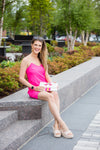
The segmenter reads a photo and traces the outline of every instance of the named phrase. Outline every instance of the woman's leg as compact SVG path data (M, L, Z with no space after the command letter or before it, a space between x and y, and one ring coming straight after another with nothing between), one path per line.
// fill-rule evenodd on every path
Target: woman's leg
M48 101L48 103L50 110L53 115L55 119L56 121L57 119L57 123L58 122L60 126L63 131L68 131L69 130L65 123L61 118L59 111L55 102L55 99L53 94L52 93L48 93L48 92L43 91L39 93L38 96L39 99Z
M52 93L54 97L55 103L57 107L59 112L60 112L60 102L59 97L57 92L52 92ZM54 128L58 130L59 128L60 130L59 124L57 120L55 120L54 127Z

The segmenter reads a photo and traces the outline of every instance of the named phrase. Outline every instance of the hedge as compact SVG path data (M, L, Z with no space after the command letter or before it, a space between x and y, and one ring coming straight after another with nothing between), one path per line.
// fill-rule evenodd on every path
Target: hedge
M71 55L67 54L67 52L63 51L63 49L56 47L55 50L58 54L58 52L62 53L61 56L52 57L52 59L48 59L48 62L49 74L53 74L54 75L66 70L77 65L86 61L90 59L94 56L100 56L100 46L91 47L89 46L80 46L78 51ZM0 68L0 97L8 95L24 87L19 81L19 76L20 62L17 62L13 65L9 63L8 63L5 65L3 65L4 68ZM9 67L6 66L9 64ZM0 66L2 67L2 65Z

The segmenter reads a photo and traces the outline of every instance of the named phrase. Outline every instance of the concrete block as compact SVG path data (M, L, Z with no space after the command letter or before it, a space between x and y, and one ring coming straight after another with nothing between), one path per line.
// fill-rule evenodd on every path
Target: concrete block
M20 147L18 146L20 146L36 133L41 127L41 120L25 120L21 121L17 121L16 123L14 123L10 126L1 132L0 133L0 150L18 150L16 149Z
M0 111L0 131L1 131L7 127L11 124L18 120L18 116L17 111Z

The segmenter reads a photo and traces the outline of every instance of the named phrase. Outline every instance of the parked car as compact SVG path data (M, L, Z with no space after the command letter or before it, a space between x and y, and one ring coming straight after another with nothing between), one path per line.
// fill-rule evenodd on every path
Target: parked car
M65 36L61 36L59 37L56 38L57 42L58 40L62 40L66 41L67 39L67 37Z
M82 38L78 37L77 36L76 41L81 43L81 39Z
M95 34L94 34L90 36L89 39L90 42L96 42L97 40L97 38Z
M97 37L97 42L100 42L100 36Z

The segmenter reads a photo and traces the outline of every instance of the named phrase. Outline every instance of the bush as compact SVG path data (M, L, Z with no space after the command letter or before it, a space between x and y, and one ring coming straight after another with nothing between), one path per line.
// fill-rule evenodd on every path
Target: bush
M88 41L87 46L96 46L98 44L95 42L89 42Z
M15 62L12 62L8 60L9 61L5 61L5 60L1 62L0 65L1 68L10 67L10 68L15 65Z
M1 68L0 69L0 95L3 96L9 95L10 93L14 92L20 88L22 87L26 87L22 85L19 81L19 72L20 64L18 61L12 68L6 67L5 69Z
M65 41L65 45L67 48L68 43L67 45L67 41Z
M88 50L82 51L82 50L78 52L73 54L74 55L68 55L70 54L63 53L62 57L53 57L51 61L50 60L48 61L49 73L54 75L55 74L59 73L75 66L90 59L91 59L91 58L93 55L92 51Z
M65 52L64 49L57 47L53 47L49 44L48 43L49 48L53 49L54 50L50 50L52 54L56 54L56 56L57 57L50 57L48 61L49 74L50 74L54 75L66 70L75 66L88 60L92 58L92 56L100 56L100 46L96 46L91 48L90 46L82 46L84 45L79 46L77 54L76 51L74 54L70 55ZM19 89L25 87L19 81L19 74L20 62L16 62L15 64L10 67L10 62L8 63L7 64L8 60L6 63L2 62L2 65L6 68L0 68L0 95L3 96L9 95L9 94L14 92ZM21 60L24 56L25 55L21 55L17 60L19 59ZM57 56L60 52L61 53L60 56Z
M92 51L94 55L95 56L100 56L100 47L94 47L93 49L92 47Z
M20 61L28 54L24 55L26 54L21 54L23 55L18 56L20 55L15 55L15 57L14 61L17 62L15 61Z
M18 52L22 52L22 46L11 44L9 49L8 47L6 50L6 52L14 53Z
M50 52L54 52L54 47L52 46L48 43L46 43L49 54Z
M52 40L51 43L53 46L57 46L58 44L59 43L55 40Z
M54 75L59 73L68 69L68 66L65 64L64 63L62 58L61 57L57 57L52 61L48 60L48 62L49 74L53 74Z
M75 46L78 47L81 45L83 45L81 44L83 43L75 42Z
M5 60L8 61L6 60L10 60L10 58L5 56L0 56L0 63Z

